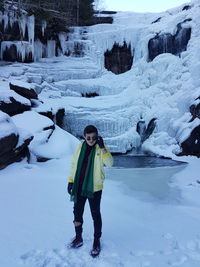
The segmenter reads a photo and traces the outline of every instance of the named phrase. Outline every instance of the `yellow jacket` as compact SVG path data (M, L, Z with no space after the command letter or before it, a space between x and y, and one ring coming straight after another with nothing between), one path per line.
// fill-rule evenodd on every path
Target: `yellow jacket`
M94 165L93 184L94 189L93 187L94 192L99 191L103 189L103 183L105 178L104 165L110 167L113 165L113 160L112 156L107 147L106 146L107 153L103 154L98 144L96 144L96 149L94 161ZM76 171L78 161L82 145L82 143L80 143L72 159L70 174L68 182L74 182L74 179Z

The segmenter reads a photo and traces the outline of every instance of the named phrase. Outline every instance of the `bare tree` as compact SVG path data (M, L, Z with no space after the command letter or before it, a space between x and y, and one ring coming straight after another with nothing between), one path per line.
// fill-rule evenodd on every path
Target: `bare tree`
M94 3L94 9L97 11L101 11L105 9L106 3L105 5L105 0L95 0Z

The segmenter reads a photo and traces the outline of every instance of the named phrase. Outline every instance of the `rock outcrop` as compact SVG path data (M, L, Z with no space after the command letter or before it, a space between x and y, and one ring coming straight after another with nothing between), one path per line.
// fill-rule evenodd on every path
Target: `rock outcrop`
M153 132L156 126L156 118L152 118L149 122L147 126L146 125L145 121L141 118L138 122L136 126L136 130L140 136L141 138L141 144L150 137L150 136Z
M29 151L28 146L33 138L34 137L29 135L23 136L18 132L16 125L13 122L9 115L6 114L0 111L0 169L2 169L12 163L17 162L21 160L25 157L29 158Z
M62 128L63 124L64 114L65 116L65 111L63 108L59 109L58 109L56 113L53 113L52 109L51 111L42 112L42 111L40 112L39 110L39 114L40 114L47 117L52 120L55 124Z
M187 19L177 25L177 30L175 35L173 35L169 33L158 34L153 38L149 40L148 45L149 61L151 61L157 56L163 53L171 53L175 55L179 56L181 52L186 51L188 42L190 40L191 34L191 28L189 27L185 27L182 25L186 22L191 21L191 19Z
M133 62L133 51L130 44L128 46L125 40L122 46L118 45L120 44L115 43L110 51L108 50L105 52L104 57L105 57L104 64L106 69L116 74L120 74L125 72L131 69Z
M192 116L191 120L187 123L190 124L194 123L195 126L190 133L189 137L180 144L182 151L183 152L179 153L179 156L186 155L193 155L199 157L200 157L200 97L199 97L196 99L194 104L190 106L190 112Z
M182 143L181 144L182 151L179 155L179 156L186 155L193 155L199 157L200 157L200 125L193 129L193 130L190 134L189 138L188 138Z
M30 100L31 99L38 99L38 96L34 89L32 88L31 87L28 83L25 84L18 81L14 82L13 80L9 85L11 90L15 91L18 94Z
M9 102L0 101L0 110L10 115L11 116L21 113L24 113L22 112L30 110L31 104L27 104L27 103L25 104L21 102L20 102L17 100L12 96L9 97Z
M21 160L26 157L30 159L30 154L38 161L42 162L53 158L53 153L51 157L46 156L45 151L43 151L42 147L49 142L56 128L55 124L61 127L63 126L63 119L65 111L63 108L58 109L57 112L50 111L45 112L41 112L41 115L35 111L30 110L38 107L43 104L38 100L38 96L34 89L30 85L29 83L18 81L12 81L9 85L5 83L1 85L0 98L0 169L2 169L10 164Z

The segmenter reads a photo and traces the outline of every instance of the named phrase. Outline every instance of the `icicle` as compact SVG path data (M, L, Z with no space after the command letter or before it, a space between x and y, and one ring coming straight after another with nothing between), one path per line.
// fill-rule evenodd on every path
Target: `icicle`
M15 41L3 41L1 45L1 60L3 57L3 55L6 49L10 49L10 48L13 44L16 47L17 51L17 55L15 55L19 58L16 58L16 60L21 58L21 61L24 62L27 57L28 59L29 53L33 52L32 51L32 46L29 42Z
M42 35L43 37L46 29L47 23L44 19L42 22Z
M34 61L36 61L43 57L43 44L38 40L37 39L34 43Z
M47 57L54 57L55 56L55 52L56 44L54 40L48 40L47 45Z
M15 15L11 15L9 18L9 21L11 28L16 20L17 19L13 16Z
M66 34L65 33L61 33L58 35L62 50L63 55L64 54L66 49Z
M3 19L3 14L0 10L0 23L2 23Z
M29 41L32 45L34 42L34 35L35 23L35 19L34 15L30 16L29 15L27 23L28 29L28 35Z
M8 15L9 14L5 14L3 15L4 25L4 31L7 29L8 25L8 20L9 22Z
M23 15L23 16L20 17L19 22L19 23L21 34L24 38L25 34L25 33L27 21L27 17Z
M28 34L28 38L30 45L31 43L32 54L33 56L35 52L34 48L34 44L35 28L35 19L34 15L30 16L29 16L27 20Z

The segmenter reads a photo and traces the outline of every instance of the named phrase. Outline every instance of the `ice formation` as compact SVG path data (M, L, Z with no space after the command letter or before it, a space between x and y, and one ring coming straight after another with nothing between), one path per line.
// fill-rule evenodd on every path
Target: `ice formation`
M66 37L62 33L59 37L64 54L69 56L54 57L55 45L53 41L48 43L48 53L45 52L48 59L40 59L44 53L44 45L39 41L35 40L35 58L40 61L25 66L26 70L19 75L19 79L33 84L44 104L34 109L37 111L57 110L65 107L64 129L78 137L82 136L83 128L88 124L96 125L112 152L126 152L141 145L141 138L135 129L141 115L146 123L153 118L157 118L155 131L143 144L144 150L168 156L173 151L178 151L180 143L185 139L192 130L200 124L199 117L190 123L192 115L189 111L190 106L195 103L200 94L199 69L200 64L199 41L200 32L199 15L200 10L198 1L189 4L190 8L184 8L184 5L158 14L154 13L148 13L142 14L130 12L118 12L114 17L114 24L104 24L87 27L76 27L72 29L66 42ZM150 39L154 38L158 35L163 36L173 36L177 33L178 25L181 25L182 29L191 29L190 39L185 50L175 55L167 53L167 49L150 61L148 45ZM131 48L133 59L132 69L117 76L104 68L105 52L112 50L114 44L123 45L125 41ZM6 73L12 72L13 68L5 67L5 72L2 77L11 77ZM178 38L185 38L185 30L179 32ZM82 97L88 95L99 95L92 98Z

